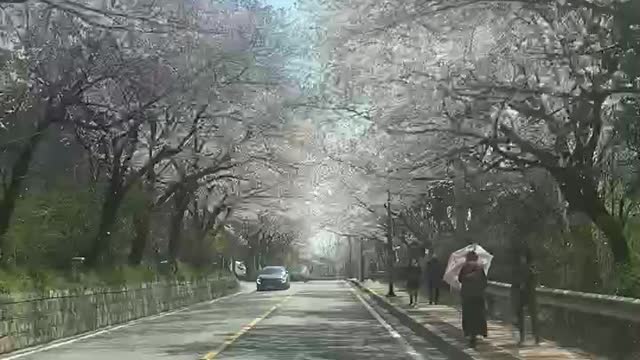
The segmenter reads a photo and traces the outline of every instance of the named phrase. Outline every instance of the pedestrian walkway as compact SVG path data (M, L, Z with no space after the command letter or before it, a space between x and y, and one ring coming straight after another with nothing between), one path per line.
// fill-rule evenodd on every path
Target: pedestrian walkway
M385 295L388 289L387 284L368 280L361 285L377 298L378 302L383 301L407 316L410 321L423 327L430 333L443 339L449 344L463 351L473 359L503 359L507 360L518 359L534 360L549 359L559 360L568 359L599 359L599 357L586 353L577 349L564 348L553 342L544 339L539 345L535 345L531 338L522 347L516 344L518 337L514 335L512 327L504 322L489 320L488 325L488 339L479 338L477 347L473 349L468 348L467 342L463 335L462 330L461 312L456 307L445 305L429 305L428 300L423 295L417 307L409 307L409 295L402 289L397 289L396 296L388 299Z

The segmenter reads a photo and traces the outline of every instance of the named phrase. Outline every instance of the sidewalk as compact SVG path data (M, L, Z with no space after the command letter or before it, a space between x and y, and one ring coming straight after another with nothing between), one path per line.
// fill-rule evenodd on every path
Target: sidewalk
M396 297L388 299L385 295L387 291L387 284L368 280L361 284L355 282L361 289L370 294L373 300L389 311L415 331L423 332L439 337L449 345L463 351L472 359L493 359L503 360L523 359L530 360L552 359L556 360L571 359L599 359L598 357L583 352L577 349L564 348L553 342L544 339L539 345L535 345L529 335L524 346L516 346L517 336L514 337L512 327L504 322L489 320L488 325L488 339L479 338L477 347L473 349L468 348L467 341L463 336L460 311L455 307L444 305L428 305L428 299L421 294L418 307L412 308L408 306L409 300L408 295L404 289L396 287Z

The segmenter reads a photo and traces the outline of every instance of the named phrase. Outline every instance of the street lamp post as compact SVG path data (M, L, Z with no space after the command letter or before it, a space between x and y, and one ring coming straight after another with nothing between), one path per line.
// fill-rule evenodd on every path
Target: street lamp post
M359 245L360 249L360 258L359 269L360 267L359 275L359 279L362 283L365 279L365 271L364 250L364 238L360 237Z
M394 286L393 282L394 280L394 267L395 259L392 238L392 233L391 202L391 193L388 189L387 207L387 229L386 233L387 237L387 258L388 286L388 290L387 297L395 297Z
M353 271L352 252L352 237L349 235L347 236L349 249L348 263L348 267L347 276L350 278L354 277L353 276Z

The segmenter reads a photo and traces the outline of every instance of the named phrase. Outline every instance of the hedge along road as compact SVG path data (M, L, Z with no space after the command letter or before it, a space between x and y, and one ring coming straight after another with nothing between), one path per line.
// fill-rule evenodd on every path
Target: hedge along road
M208 359L410 359L414 360L446 358L430 345L399 324L395 318L368 304L348 285L341 281L314 281L307 283L293 283L291 289L283 291L244 293L164 316L142 321L74 341L63 342L53 347L44 347L20 354L10 354L0 359L57 359L72 360L89 359L148 360L161 358L181 360Z

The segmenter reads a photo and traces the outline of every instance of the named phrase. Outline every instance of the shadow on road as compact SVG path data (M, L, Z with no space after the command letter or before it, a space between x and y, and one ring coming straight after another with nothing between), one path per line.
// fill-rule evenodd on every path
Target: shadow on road
M408 359L401 346L389 334L387 330L380 325L345 287L321 288L305 287L284 306L243 336L216 359L321 359Z

